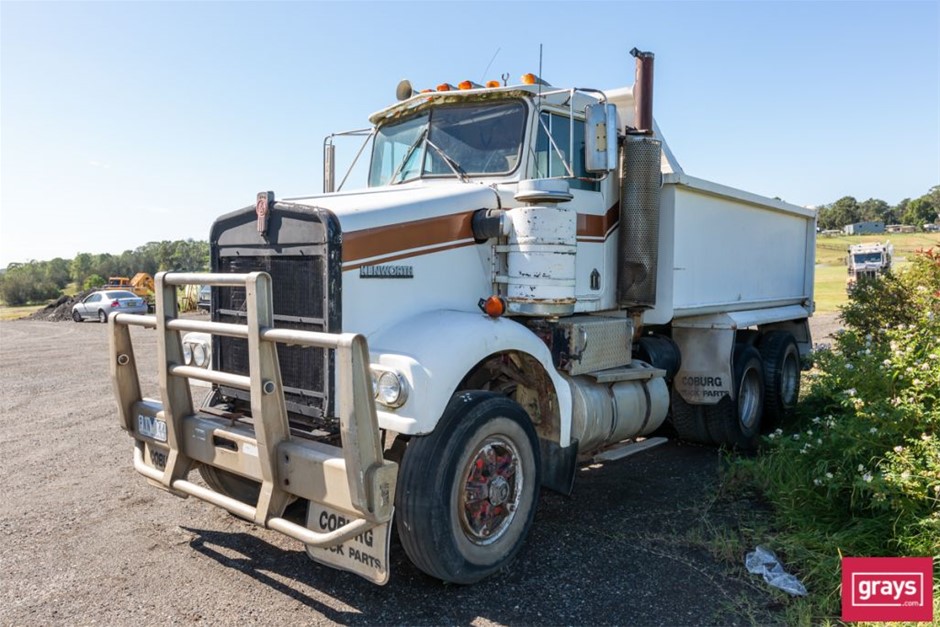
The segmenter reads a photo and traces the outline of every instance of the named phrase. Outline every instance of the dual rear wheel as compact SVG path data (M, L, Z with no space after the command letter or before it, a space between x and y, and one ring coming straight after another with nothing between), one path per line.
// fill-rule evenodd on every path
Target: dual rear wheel
M756 347L740 343L735 349L732 364L735 400L726 396L714 405L694 405L687 403L674 388L671 401L673 424L681 438L689 441L747 449L756 448L760 433L777 425L795 406L799 395L800 365L798 348L792 334L782 331L771 331L762 336Z

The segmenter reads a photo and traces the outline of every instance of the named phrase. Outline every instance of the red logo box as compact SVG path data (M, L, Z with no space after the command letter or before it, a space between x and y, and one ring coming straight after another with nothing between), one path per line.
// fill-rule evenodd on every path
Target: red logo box
M842 559L842 621L933 621L933 607L932 590L933 586L932 557L881 558L859 558L847 557Z

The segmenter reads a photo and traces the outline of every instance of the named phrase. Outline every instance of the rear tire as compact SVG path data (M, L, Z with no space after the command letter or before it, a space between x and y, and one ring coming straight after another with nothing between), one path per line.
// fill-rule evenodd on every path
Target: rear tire
M757 446L763 412L764 386L764 378L760 355L756 349L750 346L742 345L735 350L733 367L736 398L732 400L726 396L717 404L704 407L707 429L716 444L743 449L752 449Z
M677 390L673 389L671 393L671 401L672 423L679 437L686 441L704 444L715 444L707 429L704 408L706 406L689 404L684 400Z
M516 402L488 391L461 392L451 400L433 433L411 439L402 459L396 498L396 526L402 545L412 562L425 573L447 582L470 584L496 572L511 562L521 548L533 520L540 487L540 465L538 440L529 416Z
M107 316L103 310L99 310L98 315L98 319L100 323L107 323Z
M776 427L790 414L795 407L799 398L801 371L799 350L793 335L785 331L770 331L762 337L758 349L763 360L765 379L764 420L764 430Z
M73 322L74 321L78 323L83 321L80 313L76 310L73 310L72 315Z

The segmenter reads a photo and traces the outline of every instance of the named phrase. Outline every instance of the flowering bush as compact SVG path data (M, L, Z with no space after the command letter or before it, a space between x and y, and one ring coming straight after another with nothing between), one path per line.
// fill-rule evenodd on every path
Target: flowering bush
M762 456L739 462L775 507L785 527L780 546L810 579L817 577L817 588L837 589L840 556L933 556L940 546L940 254L920 250L906 271L875 281L861 283L850 294L850 301L841 312L847 328L836 337L832 348L815 353L816 368L807 375L808 393L801 402L798 422L768 435Z

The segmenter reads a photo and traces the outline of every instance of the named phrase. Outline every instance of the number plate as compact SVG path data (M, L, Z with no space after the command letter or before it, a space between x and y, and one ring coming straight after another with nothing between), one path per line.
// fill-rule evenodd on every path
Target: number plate
M157 441L163 442L167 442L167 431L166 422L155 417L139 414L137 418L137 430L139 434Z
M383 585L389 581L389 570L388 563L390 540L390 520L347 541L340 545L329 548L318 548L307 545L306 550L310 558L320 563L356 574L376 584ZM311 501L308 508L307 527L314 531L324 533L333 531L356 518Z

